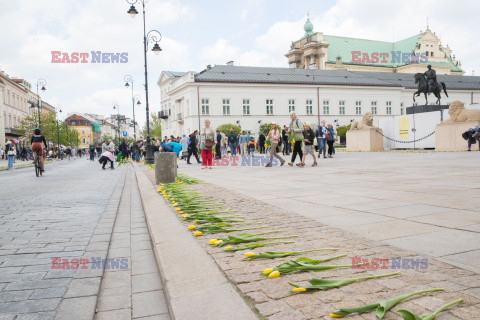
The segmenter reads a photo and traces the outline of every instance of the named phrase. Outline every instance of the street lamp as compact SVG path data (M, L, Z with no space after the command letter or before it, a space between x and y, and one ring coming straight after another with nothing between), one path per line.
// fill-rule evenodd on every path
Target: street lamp
M145 164L153 164L154 162L152 147L150 140L149 113L148 86L148 78L147 59L147 55L148 43L155 42L152 50L155 54L159 54L162 50L158 44L161 40L162 37L159 31L153 30L149 31L148 34L146 33L145 20L145 3L149 0L126 0L131 6L127 12L133 19L138 13L134 5L141 2L143 10L143 20L144 42L144 57L145 79L146 110L146 120L147 134L146 149Z
M57 115L56 116L56 120L53 122L56 122L57 130L57 157L61 158L62 161L63 159L63 155L60 150L59 141L60 137L59 136L59 121ZM62 109L59 109L58 113L62 113Z
M113 109L116 110L117 110L117 122L116 137L117 139L117 131L118 133L118 139L119 140L115 139L117 143L118 146L120 137L119 124L119 106L117 102L115 100L113 103Z
M134 135L134 140L136 140L136 131L135 112L135 101L137 101L137 105L139 105L141 104L140 100L140 96L136 95L134 95L133 84L134 83L133 78L131 75L125 75L124 79L126 83L125 82L125 87L128 88L131 86L132 96L132 103L133 115Z
M39 86L41 86L41 91L45 91L46 90L45 86L47 83L45 79L41 78L38 80L37 81L37 86L36 84L37 90L37 105L39 121L39 127L41 130L41 118L40 103L39 90Z

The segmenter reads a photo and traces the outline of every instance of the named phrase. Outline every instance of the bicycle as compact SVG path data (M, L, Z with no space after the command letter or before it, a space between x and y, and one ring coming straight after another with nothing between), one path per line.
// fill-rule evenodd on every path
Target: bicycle
M40 160L39 153L38 151L35 151L34 164L36 176L38 177L42 175L42 169Z

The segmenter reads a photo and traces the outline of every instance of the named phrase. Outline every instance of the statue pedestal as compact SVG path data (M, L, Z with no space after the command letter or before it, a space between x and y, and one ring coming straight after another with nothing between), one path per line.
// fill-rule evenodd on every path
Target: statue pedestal
M380 134L375 131L377 130L373 128L371 129L361 129L351 130L347 131L346 136L346 143L348 151L364 151L362 152L371 151L383 151L383 138ZM383 133L381 129L378 130Z
M464 140L461 135L466 131L472 127L480 125L480 121L471 121L467 122L454 122L450 123L446 122L436 125L435 140L435 151L468 151L468 141Z

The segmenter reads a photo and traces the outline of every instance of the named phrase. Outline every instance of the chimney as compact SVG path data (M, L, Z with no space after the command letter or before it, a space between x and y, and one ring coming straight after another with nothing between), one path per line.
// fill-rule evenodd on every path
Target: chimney
M210 70L211 69L211 65L207 65L207 66L206 70Z
M229 61L225 64L229 66L234 66L234 61Z

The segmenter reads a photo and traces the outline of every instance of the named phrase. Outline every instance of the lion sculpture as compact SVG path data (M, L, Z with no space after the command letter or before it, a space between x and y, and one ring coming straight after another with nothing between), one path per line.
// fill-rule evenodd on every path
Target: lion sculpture
M450 118L442 122L445 123L461 122L474 121L480 121L480 110L470 110L465 108L463 103L457 100L458 101L453 101L450 105L448 111Z
M372 113L368 112L364 114L364 115L361 122L357 121L353 122L351 126L350 130L355 130L374 129L378 129L378 128L373 126L373 117Z

